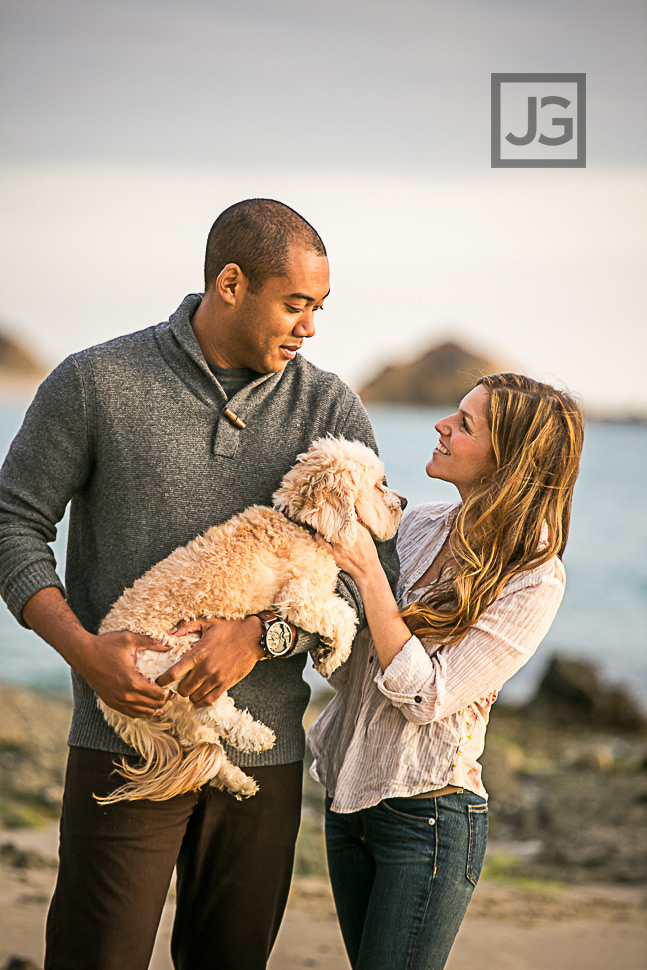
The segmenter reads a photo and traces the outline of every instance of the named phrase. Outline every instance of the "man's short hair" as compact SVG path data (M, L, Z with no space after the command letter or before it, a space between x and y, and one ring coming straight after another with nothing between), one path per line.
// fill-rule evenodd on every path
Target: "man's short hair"
M258 291L269 277L286 275L289 249L294 245L309 249L322 256L326 256L326 249L319 235L307 221L287 205L271 199L248 199L232 205L221 213L212 226L207 241L205 260L205 291L213 284L227 263L236 263L248 279L250 291Z

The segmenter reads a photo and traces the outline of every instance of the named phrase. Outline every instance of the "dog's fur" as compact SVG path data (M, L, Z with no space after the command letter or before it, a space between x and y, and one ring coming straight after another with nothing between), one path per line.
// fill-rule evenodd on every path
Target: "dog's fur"
M274 508L254 506L192 540L153 567L117 600L101 625L99 634L127 629L175 644L169 653L138 650L136 667L152 681L176 662L198 640L195 634L179 637L169 636L178 621L215 616L236 620L269 609L306 631L320 634L322 644L312 657L315 667L326 677L349 656L357 620L352 607L335 592L338 570L332 557L303 525L311 527L329 541L355 541L357 517L378 541L393 537L401 519L401 498L384 484L384 466L374 452L362 444L329 437L317 440L286 475L273 498ZM208 707L198 708L173 690L160 716L134 720L98 702L107 722L144 759L140 766L122 762L120 772L128 782L101 802L147 798L161 801L209 783L242 798L256 793L257 783L227 759L220 739L246 752L271 749L276 736L247 712L238 710L226 693Z

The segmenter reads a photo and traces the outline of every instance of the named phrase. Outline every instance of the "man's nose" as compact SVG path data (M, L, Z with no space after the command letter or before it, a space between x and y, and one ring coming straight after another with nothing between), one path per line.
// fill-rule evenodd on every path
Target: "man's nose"
M312 311L306 311L300 318L292 333L296 336L307 338L314 336L315 330L314 320Z

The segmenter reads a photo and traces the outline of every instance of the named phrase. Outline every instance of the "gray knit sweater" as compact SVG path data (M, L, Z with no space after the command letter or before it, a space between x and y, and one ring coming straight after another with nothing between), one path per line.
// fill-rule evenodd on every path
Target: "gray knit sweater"
M314 438L329 432L376 447L369 421L360 400L337 376L320 370L298 356L280 373L259 376L227 401L226 394L210 370L189 322L202 297L195 294L187 296L169 321L67 357L41 385L0 472L0 591L19 622L25 602L40 589L54 585L66 591L67 601L86 628L94 633L113 601L149 567L204 530L253 504L268 504L283 475ZM298 654L258 665L230 692L235 702L276 731L277 745L267 753L243 755L232 748L227 753L241 766L290 763L303 757L304 737L301 720L310 695L302 676L306 655ZM85 680L73 671L74 709L69 744L125 753L130 750L110 729L97 709L95 696ZM65 590L58 575L50 544L69 501L71 503ZM341 576L340 591L363 619L361 599L349 577ZM391 579L397 569L393 542L379 550ZM222 413L226 404L247 423L240 431Z

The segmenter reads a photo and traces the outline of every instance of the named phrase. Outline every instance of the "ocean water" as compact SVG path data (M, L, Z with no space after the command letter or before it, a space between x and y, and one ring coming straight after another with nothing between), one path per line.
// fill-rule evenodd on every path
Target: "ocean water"
M587 428L581 473L576 489L570 539L566 553L567 587L564 600L550 632L532 660L508 683L501 694L508 702L522 702L531 696L552 653L584 658L597 664L605 680L628 687L647 707L647 519L644 484L647 479L647 425L591 423ZM425 409L379 406L370 411L389 483L407 496L411 505L433 500L454 501L458 495L451 485L427 479L424 469L438 437L433 426L441 414ZM0 601L0 680L30 685L64 687L69 684L68 668L55 652L31 632L20 627ZM25 403L0 403L0 454L3 458L22 419ZM64 519L53 547L59 563L64 561L66 523ZM311 669L305 675L315 687L322 682Z

